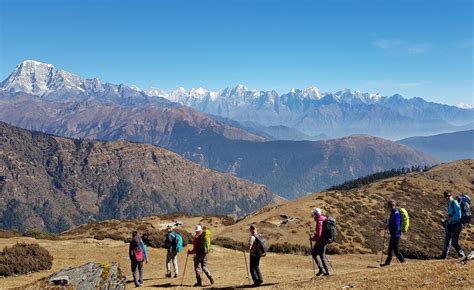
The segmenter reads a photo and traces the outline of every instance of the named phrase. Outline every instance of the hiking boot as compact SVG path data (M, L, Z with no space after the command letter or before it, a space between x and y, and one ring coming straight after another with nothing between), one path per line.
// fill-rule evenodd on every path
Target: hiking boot
M201 287L202 285L202 283L200 282L198 282L194 284L194 287Z
M176 274L175 273L174 278L178 278L178 274Z
M332 275L328 272L327 272L322 275L326 277L330 276Z
M439 260L446 260L447 258L447 256L441 255L439 256L437 256L436 259Z
M263 282L264 281L258 281L256 282L251 286L255 287L259 287Z
M322 270L318 270L320 271L315 275L318 277L323 275L324 274L326 273Z
M209 277L210 283L212 286L214 283L214 279L211 277L210 279Z
M167 273L165 276L165 277L170 278L171 278L171 273Z
M390 265L391 264L383 263L385 264L380 264L380 267L385 267Z

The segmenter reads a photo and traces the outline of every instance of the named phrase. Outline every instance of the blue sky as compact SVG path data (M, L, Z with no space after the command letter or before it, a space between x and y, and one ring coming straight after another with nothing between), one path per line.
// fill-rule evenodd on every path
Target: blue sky
M303 88L314 85L325 91L334 91L347 88L390 95L398 92L407 97L421 96L428 100L451 104L473 103L473 1L416 1L297 1L216 1L75 1L71 0L55 1L0 0L0 79L6 78L19 62L26 59L33 59L49 63L87 78L98 77L107 82L133 84L143 88L153 86L168 90L183 86L187 88L202 86L213 90L240 83L246 84L251 89L275 89L282 94L293 87Z

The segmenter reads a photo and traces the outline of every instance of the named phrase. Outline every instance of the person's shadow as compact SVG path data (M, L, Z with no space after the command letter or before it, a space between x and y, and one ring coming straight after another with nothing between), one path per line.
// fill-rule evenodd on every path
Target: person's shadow
M212 287L206 289L217 290L224 290L239 289L252 288L256 288L252 285L247 284L245 285L232 286L216 287ZM273 286L279 284L277 283L264 283L259 286Z

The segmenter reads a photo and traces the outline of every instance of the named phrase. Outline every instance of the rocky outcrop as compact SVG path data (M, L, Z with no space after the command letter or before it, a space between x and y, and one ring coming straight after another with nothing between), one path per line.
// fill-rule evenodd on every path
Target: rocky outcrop
M57 289L69 289L73 287L77 289L94 289L107 290L112 289L121 290L126 288L126 278L122 273L117 263L105 264L97 264L90 262L81 266L62 269L36 284L40 287L44 289L52 288Z

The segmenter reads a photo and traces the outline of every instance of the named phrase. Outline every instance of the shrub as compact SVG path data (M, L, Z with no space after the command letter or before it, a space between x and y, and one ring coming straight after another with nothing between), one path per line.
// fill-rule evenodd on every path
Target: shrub
M33 228L27 228L24 234L22 235L25 237L29 237L37 239L50 240L58 240L59 238L60 237L56 234L51 234L47 232L43 231L39 229Z
M0 238L9 238L18 237L22 235L19 232L10 230L6 230L0 229Z
M224 237L219 237L213 240L213 244L216 245L226 248L236 250L240 250L244 249L245 246L243 242L239 242L234 240L230 238Z
M300 245L294 244L287 244L289 243L280 244L276 243L278 244L273 244L269 247L268 251L270 252L288 254L300 254L307 255L311 254L311 249L308 247Z
M49 252L49 251L37 244L30 244L20 243L10 247L5 247L0 254L0 276L5 276L18 275L45 270L49 270L52 266L53 258Z

